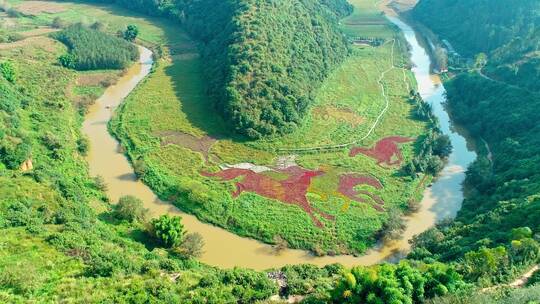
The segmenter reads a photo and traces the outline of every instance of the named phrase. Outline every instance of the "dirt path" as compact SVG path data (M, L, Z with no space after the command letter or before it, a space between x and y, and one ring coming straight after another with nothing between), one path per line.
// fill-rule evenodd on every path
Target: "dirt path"
M410 88L406 80L405 69L396 66L394 57L396 40L392 39L384 44L391 42L392 43L391 54L391 66L387 69L382 72L379 77L377 81L381 89L381 93L385 101L385 105L381 112L380 112L372 126L364 136L360 138L350 142L341 144L310 147L300 148L284 148L278 149L278 151L285 152L300 152L319 151L323 151L339 149L345 148L356 144L364 140L370 136L373 132L380 122L382 118L387 111L390 105L390 101L385 88L383 81L387 73L395 69L402 69L404 74L404 78L403 79L407 87Z
M530 279L534 272L540 269L540 265L536 265L517 279L510 283L493 286L481 289L482 292L487 292L495 290L499 288L506 287L515 288L519 288L524 287L528 280Z

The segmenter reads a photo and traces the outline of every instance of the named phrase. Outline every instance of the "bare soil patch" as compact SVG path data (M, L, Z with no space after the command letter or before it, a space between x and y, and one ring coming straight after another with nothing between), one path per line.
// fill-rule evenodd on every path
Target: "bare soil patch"
M104 73L93 73L91 74L85 74L79 75L78 79L77 80L77 84L81 86L95 86L108 87L116 83L119 75L111 75Z
M163 131L155 134L161 138L161 145L164 146L172 144L180 146L202 154L207 161L208 159L210 150L212 146L217 140L211 137L206 135L202 138L198 138L192 135L186 133L174 131Z
M325 120L332 119L342 123L348 124L352 126L352 127L356 127L363 123L364 123L364 118L359 115L352 110L348 108L343 108L332 106L325 106L321 107L314 108L314 115L321 118Z
M37 1L24 1L24 2L16 6L17 10L26 15L37 15L41 13L46 13L53 14L62 12L66 10L64 6L58 3L51 2Z

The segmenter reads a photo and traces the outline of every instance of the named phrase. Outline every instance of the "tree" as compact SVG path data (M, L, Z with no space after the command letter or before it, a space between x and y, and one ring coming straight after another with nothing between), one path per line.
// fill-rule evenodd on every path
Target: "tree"
M498 272L503 272L508 265L509 261L507 252L505 248L501 246L494 248L481 248L477 251L472 251L465 254L464 261L462 265L466 277L472 281L478 281L481 277L490 278Z
M184 238L185 234L184 227L181 221L181 217L177 216L162 215L158 218L151 221L151 232L156 238L160 242L165 246L170 248L175 247L181 244Z
M124 31L123 35L124 39L130 42L134 42L137 37L139 33L138 27L135 25L128 25L126 30Z
M447 157L451 154L452 150L452 144L450 139L448 135L438 135L436 139L433 148L433 154L438 156L442 158L446 158Z
M137 177L142 179L146 173L147 169L147 168L146 164L143 159L138 159L133 162L133 166L135 174Z
M5 62L0 62L0 75L6 79L8 81L13 83L14 82L16 78L16 74L15 69L11 61L3 61Z
M401 234L405 228L405 224L400 212L395 209L391 209L388 213L388 218L379 232L382 237L389 239L399 239L401 236Z
M76 60L77 62L76 56L70 53L69 53L61 55L58 59L59 61L59 62L63 67L71 69L75 69L76 65Z
M146 220L147 216L149 210L144 207L142 200L130 195L126 196L122 196L114 207L114 214L116 218L127 221L132 222L138 221L139 222L143 222Z
M201 256L203 252L204 243L204 239L200 233L194 232L196 233L187 233L181 245L177 247L176 251L181 254L187 257L197 258Z

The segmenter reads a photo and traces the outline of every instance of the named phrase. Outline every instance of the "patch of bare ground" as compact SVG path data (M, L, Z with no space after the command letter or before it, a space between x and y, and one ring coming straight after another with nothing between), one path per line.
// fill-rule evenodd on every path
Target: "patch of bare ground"
M15 7L17 10L26 15L37 15L42 13L46 13L53 14L62 12L67 9L61 4L53 2L37 1L25 1Z
M117 81L120 75L120 73L113 75L108 74L104 73L93 73L91 74L82 74L78 76L77 81L77 85L82 86L100 86L104 88L114 85Z
M385 0L380 2L380 9L390 16L395 16L398 14L400 14L410 10L417 4L418 0Z
M202 154L207 162L209 159L209 153L212 146L217 140L216 139L206 135L201 138L196 137L192 135L186 133L175 131L162 131L155 134L161 138L161 145L164 146L172 144L183 147Z
M348 124L352 127L356 127L363 123L364 123L364 118L359 115L349 108L345 108L333 106L324 106L322 107L316 107L313 112L314 115L321 118L325 120L332 119L337 121L341 123Z

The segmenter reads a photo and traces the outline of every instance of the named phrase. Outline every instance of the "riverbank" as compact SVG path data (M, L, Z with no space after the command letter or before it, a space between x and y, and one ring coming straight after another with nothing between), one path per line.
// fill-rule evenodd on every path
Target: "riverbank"
M101 167L105 170L114 170L105 174L113 184L119 183L119 176L123 182L128 183L120 187L114 187L118 193L111 194L113 201L122 194L118 189L129 189L130 193L143 199L155 215L166 213L175 213L183 216L185 224L188 230L203 234L207 244L201 260L206 263L223 267L243 266L258 269L272 268L287 264L308 263L323 265L339 262L348 266L362 264L375 264L395 256L398 252L409 248L408 240L414 235L432 226L437 219L443 218L455 212L455 207L450 209L445 205L437 205L437 195L430 192L426 194L427 200L422 202L420 211L406 218L408 228L403 235L403 240L386 242L381 248L371 250L367 255L361 257L347 256L337 256L315 257L304 251L298 250L285 250L278 255L272 246L253 240L240 237L217 227L199 222L195 217L182 213L175 208L157 199L153 193L141 183L136 180L125 158L125 165L119 166L122 161L115 156L103 159L116 159L111 163ZM174 114L174 106L163 103L177 98L171 96L164 98L162 94L166 84L178 79L172 79L171 76L182 77L183 74L175 74L175 66L168 62L163 62L150 79L144 82L143 88L137 88L130 98L132 104L136 100L152 101L159 96L160 104L151 105L155 109L166 110ZM191 72L189 80L185 78L183 83L197 84L192 77L203 77L197 71L197 56L179 56L172 59L174 64L183 71L187 70ZM170 119L166 116L159 115L161 122L156 121L150 125L169 123L178 119ZM155 92L143 99L133 97L144 93ZM149 105L144 103L138 103L138 107L143 105L144 113L151 114L147 109ZM155 159L163 165L168 163L168 159L162 158ZM130 156L136 160L141 156L131 151ZM193 87L190 94L197 92L201 88ZM120 115L133 115L122 109ZM152 186L158 189L164 185L156 183ZM130 144L137 144L138 140L133 139ZM117 151L116 143L110 151ZM396 76L403 78L404 74L400 72ZM128 117L118 116L118 119L124 120ZM180 95L188 98L195 95ZM186 106L185 99L180 104ZM135 134L145 134L143 130ZM180 151L175 148L171 152ZM435 213L442 210L441 214ZM168 172L163 170L161 174Z

